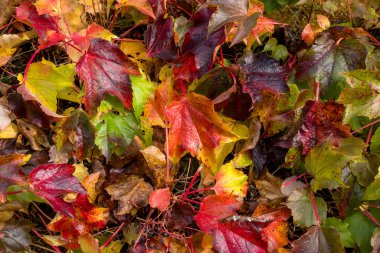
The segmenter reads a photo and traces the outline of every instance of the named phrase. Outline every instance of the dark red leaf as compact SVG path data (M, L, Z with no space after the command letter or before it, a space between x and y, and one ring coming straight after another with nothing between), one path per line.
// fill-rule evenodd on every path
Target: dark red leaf
M194 53L188 52L184 54L177 60L175 65L173 69L173 74L176 82L175 83L175 87L177 90L181 90L180 86L181 86L183 81L187 84L198 78L198 71L196 65Z
M95 139L95 132L94 128L85 112L78 110L71 114L65 121L62 125L62 131L66 134L68 138L73 139L73 146L75 151L76 157L80 160L85 159L90 153L94 145Z
M26 180L24 176L21 171L21 165L25 164L25 162L29 159L27 155L21 154L10 154L12 155L1 156L0 159L0 203L5 202L6 199L5 194L6 189L9 184L19 184L23 185L27 184Z
M252 108L252 101L250 96L248 93L234 92L225 100L221 103L215 105L215 109L218 111L222 111L222 113L226 116L227 116L236 120L243 121L247 119L249 117L251 108Z
M286 83L287 78L290 74L290 70L287 65L281 66L279 61L264 54L260 54L256 55L252 53L248 53L240 58L238 62L246 76L244 81L244 85L243 90L251 95L253 102L260 100L261 92L264 91L268 91L284 93L288 91L288 87Z
M150 57L157 57L163 60L173 60L177 58L177 51L175 47L173 25L174 27L173 19L170 17L164 18L166 17L162 16L158 18L153 24L149 25L146 31L144 36L145 42L147 49L147 55Z
M58 17L53 17L47 14L39 15L35 6L30 2L22 2L16 10L16 15L18 20L25 23L29 24L35 29L39 36L40 48L46 48L57 44L65 39L65 37L60 31L57 23Z
M176 202L173 206L169 214L169 220L171 225L176 229L181 229L186 227L193 223L195 213L192 206L190 204L184 203L180 203Z
M303 110L303 124L294 139L295 146L300 142L303 146L303 154L307 154L310 149L327 139L331 135L335 138L342 138L350 136L350 126L342 124L344 110L345 108L344 106L331 101L330 102L308 101L307 102Z
M76 215L72 204L64 201L62 195L70 192L81 193L85 194L86 192L79 180L72 175L75 169L73 165L67 164L45 164L37 167L30 172L29 177L30 184L33 188L36 194L41 197L46 199L52 206L55 210L60 212L65 215L72 217Z
M194 218L196 221L199 228L205 232L209 233L218 228L219 221L230 216L234 215L239 208L241 203L234 198L224 195L209 195L202 200L198 214Z
M99 106L106 93L117 96L127 109L130 109L132 105L132 97L131 82L129 76L131 74L139 75L138 69L132 61L128 59L126 55L115 45L108 41L101 39L93 39L88 50L79 60L76 66L76 71L85 84L85 103L87 111L91 112Z
M209 21L215 9L210 7L202 8L193 15L190 20L192 27L188 31L185 36L182 48L183 53L190 51L195 57L195 61L196 67L200 76L204 74L209 71L213 63L212 58L215 48L219 45L224 42L225 38L224 30L223 28L219 29L212 33L208 34L208 27Z
M267 244L262 238L262 231L264 224L256 222L257 223L247 222L228 222L224 223L218 223L217 227L212 233L214 241L214 247L221 253L263 253L267 252Z

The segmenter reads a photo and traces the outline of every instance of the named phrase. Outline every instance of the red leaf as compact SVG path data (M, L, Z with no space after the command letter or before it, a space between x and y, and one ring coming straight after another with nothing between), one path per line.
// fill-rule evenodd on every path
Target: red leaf
M201 95L190 93L179 101L174 102L167 108L167 116L170 122L169 145L169 152L171 159L175 162L179 161L180 157L187 151L194 156L200 152L199 154L208 154L224 140L235 138L228 126L221 121L215 111L212 101Z
M39 36L40 48L46 48L57 44L65 39L65 37L60 31L57 23L58 17L53 17L47 14L39 15L36 8L32 3L28 2L22 2L16 10L16 15L18 20L25 23L29 24L35 29Z
M41 165L32 170L29 175L29 180L31 185L34 189L36 194L41 197L45 198L52 206L55 210L60 212L65 215L72 217L75 216L75 212L71 203L66 202L62 199L62 195L70 192L83 193L85 194L86 192L78 179L72 175L75 169L72 165L68 164L44 164L46 165Z
M209 195L202 200L198 214L195 217L198 227L205 232L209 233L218 228L219 221L230 216L234 215L239 208L241 203L234 198L224 195Z
M344 106L331 101L330 102L308 101L307 102L303 110L303 124L294 139L294 143L301 142L303 146L303 154L307 154L310 149L327 139L331 135L335 138L342 138L350 136L350 126L342 124L344 110L345 108Z
M100 39L93 39L88 50L79 60L76 67L76 71L80 77L85 83L85 103L87 111L93 111L98 106L99 106L106 93L117 96L127 109L130 109L132 105L132 97L131 82L129 76L131 74L139 75L138 69L117 46L108 41Z
M168 207L170 203L171 197L171 193L169 188L163 188L165 189L160 189L153 191L150 195L149 199L149 203L152 208L156 208L160 210L161 212L165 211Z
M150 57L157 57L163 60L173 60L177 58L177 54L174 40L173 21L172 17L165 18L162 16L157 18L153 24L149 25L146 31L144 36L145 40L145 44L147 48L147 55Z
M219 223L213 233L214 247L221 253L263 253L267 252L267 244L262 238L262 228L261 223L254 223L232 222L228 222L226 223Z

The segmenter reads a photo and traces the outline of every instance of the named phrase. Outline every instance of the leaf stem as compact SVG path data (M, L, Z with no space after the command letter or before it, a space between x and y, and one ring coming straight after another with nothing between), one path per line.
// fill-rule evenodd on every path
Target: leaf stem
M321 224L320 223L319 212L318 214L317 206L315 200L314 195L310 187L308 182L307 181L305 176L304 175L304 180L307 186L309 193L313 208L316 220L317 225L319 228Z
M37 55L41 50L39 47L33 54L29 61L28 62L25 69L24 73L23 84L26 84L28 72L29 70L29 68L31 64Z
M380 119L378 119L374 121L373 122L366 125L352 132L351 131L351 135L352 135L361 131L362 130L363 130L379 122L380 122Z
M188 194L189 194L190 190L192 187L196 179L203 168L202 164L201 166L199 166L192 179L190 182L189 186L187 187L186 191L183 196L182 203L183 203L185 199L186 199Z
M100 250L104 249L110 242L112 242L113 239L123 227L125 224L125 222L121 223L121 224L110 237L100 248Z

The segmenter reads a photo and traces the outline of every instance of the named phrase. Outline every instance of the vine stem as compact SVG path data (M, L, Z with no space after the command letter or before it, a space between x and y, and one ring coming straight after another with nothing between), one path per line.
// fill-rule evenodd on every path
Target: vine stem
M380 119L378 119L374 121L373 122L366 125L352 132L351 131L351 135L352 135L361 131L362 130L363 130L379 122L380 122Z
M30 66L33 61L37 55L41 50L39 47L33 54L29 61L28 62L25 69L24 74L23 83L26 84L27 77L29 69Z
M313 208L316 220L317 225L319 228L321 224L320 223L319 212L318 214L317 206L315 200L314 195L312 191L308 182L307 181L305 176L304 175L304 180L307 186L309 193Z
M153 214L154 210L155 209L151 209L149 213L148 214L147 219L146 217L146 222L140 232L138 237L135 242L134 247L135 249L137 245L148 223L151 215Z
M189 186L187 188L185 193L183 194L182 203L184 203L184 200L187 199L187 195L189 194L190 190L192 187L196 179L201 171L203 167L204 166L199 166L192 179L190 182Z
M125 224L125 222L121 223L121 224L110 237L100 248L100 250L104 249L110 242L112 242L113 239L124 226Z
M373 129L373 124L370 128L367 138L366 143L365 150L366 152L369 146L370 140L372 135Z
M360 212L368 218L375 224L379 227L380 227L380 225L379 221L377 221L375 217L369 212L364 208L361 205L359 208Z

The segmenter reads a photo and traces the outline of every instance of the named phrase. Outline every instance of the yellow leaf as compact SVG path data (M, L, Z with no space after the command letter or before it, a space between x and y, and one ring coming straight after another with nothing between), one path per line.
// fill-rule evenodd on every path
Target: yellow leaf
M18 129L16 125L12 123L5 129L1 131L0 132L0 139L7 139L16 138L18 133Z
M214 189L218 195L219 194L232 195L238 197L245 197L247 193L248 185L248 177L243 172L238 170L233 166L233 162L229 162L221 167L216 177L216 183Z

